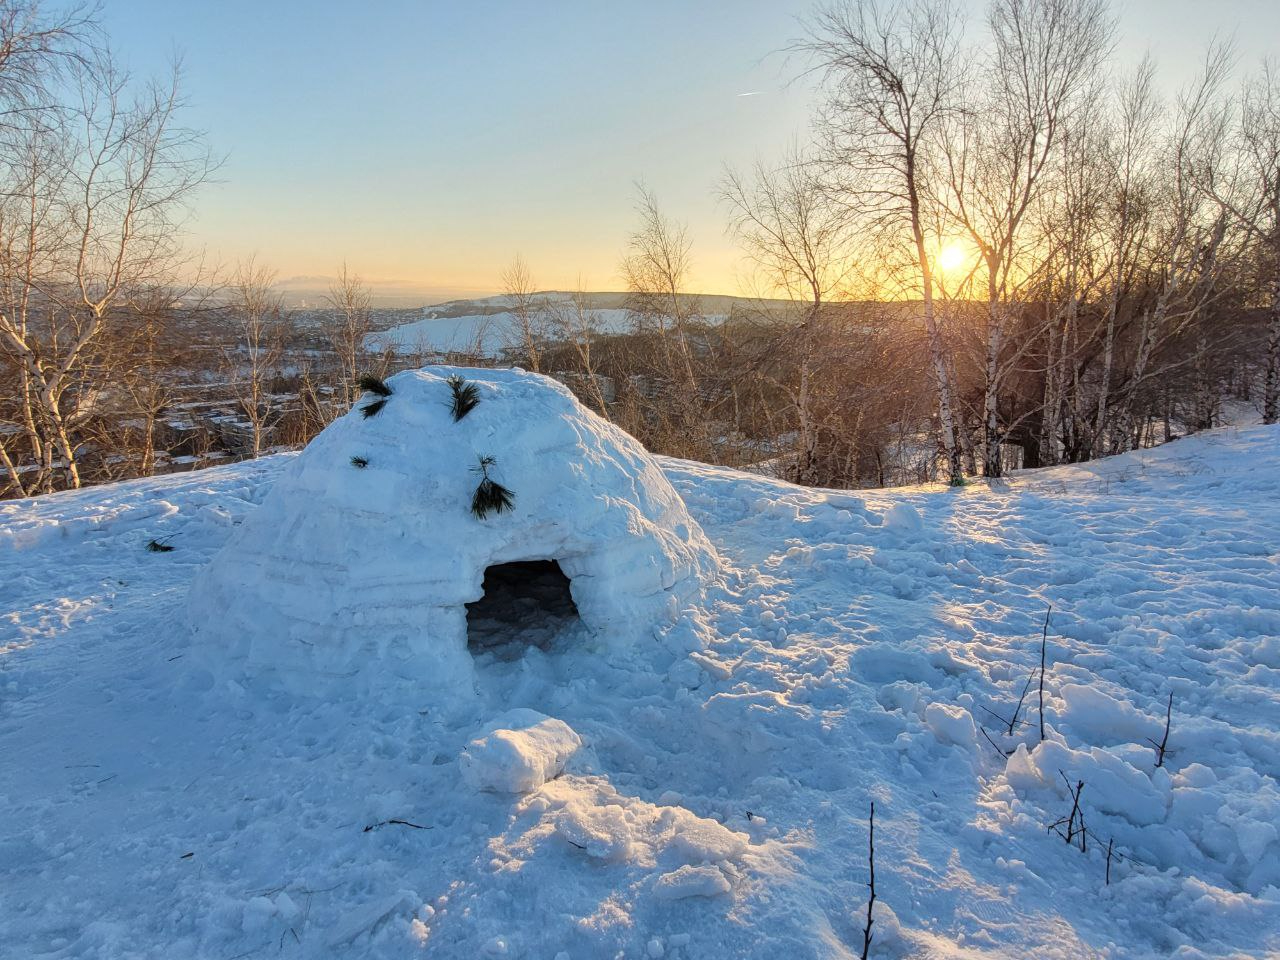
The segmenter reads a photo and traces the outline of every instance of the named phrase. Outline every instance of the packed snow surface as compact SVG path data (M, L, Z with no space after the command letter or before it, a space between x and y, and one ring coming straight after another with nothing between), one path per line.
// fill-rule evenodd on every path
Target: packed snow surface
M428 367L390 377L385 398L372 393L323 431L286 467L258 510L253 511L192 585L190 619L204 648L200 660L213 678L240 673L256 688L272 682L312 694L321 688L408 685L415 696L431 688L438 710L473 693L472 659L467 650L467 605L482 599L486 570L506 564L554 561L569 580L572 601L594 647L653 639L654 628L666 625L718 570L715 552L658 465L634 439L581 405L564 386L549 378L516 370ZM471 499L484 475L508 487L514 499L512 509L477 519ZM455 420L449 377L462 376L479 401L470 412Z
M721 576L646 642L612 646L530 611L531 643L517 617L508 644L492 644L503 618L485 615L486 643L473 647L472 695L446 712L431 689L393 684L288 691L210 672L183 614L192 580L283 484L297 481L299 458L286 457L0 505L0 954L5 957L324 958L844 958L860 956L866 905L868 803L876 801L875 958L1262 957L1280 952L1280 430L1225 429L1097 463L1017 475L1005 484L848 494L818 491L686 462L659 463L722 559ZM228 594L205 615L245 624L262 593ZM1068 817L1079 781L1085 850L1049 828ZM1050 603L1040 740L1039 648ZM1173 712L1163 765L1156 765L1170 694ZM148 552L152 538L167 538L173 552ZM500 730L509 747L485 754Z

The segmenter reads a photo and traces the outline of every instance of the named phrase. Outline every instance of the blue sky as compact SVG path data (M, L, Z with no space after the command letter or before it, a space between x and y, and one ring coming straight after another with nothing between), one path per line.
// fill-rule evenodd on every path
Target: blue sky
M108 0L103 23L119 56L138 74L160 71L176 51L184 59L189 123L206 131L211 147L228 158L218 178L196 201L191 240L225 263L253 252L285 276L331 275L344 260L368 279L443 295L493 292L501 267L519 251L546 287L618 288L617 264L632 220L633 183L648 182L671 214L688 223L695 246L695 281L702 289L735 293L735 255L713 192L723 165L773 157L807 133L811 88L790 82L798 66L779 53L812 3L787 0L615 3L596 2L335 2ZM1116 6L1121 19L1121 63L1152 49L1171 85L1191 72L1209 35L1234 32L1242 62L1251 65L1280 45L1280 3L1275 0L1129 0Z

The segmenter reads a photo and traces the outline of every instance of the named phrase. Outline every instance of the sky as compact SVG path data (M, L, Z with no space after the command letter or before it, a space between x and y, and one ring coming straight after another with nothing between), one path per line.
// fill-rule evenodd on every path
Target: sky
M187 124L203 130L213 151L226 159L216 178L193 202L188 242L223 265L254 254L293 289L322 289L344 261L381 295L432 300L497 293L501 270L519 253L542 288L620 289L619 263L634 223L635 184L647 183L669 215L687 224L693 245L693 287L701 292L741 293L749 286L715 192L725 166L772 160L808 135L814 90L800 75L803 64L784 52L812 0L651 0L630 4L581 0L296 2L292 0L107 0L102 21L117 55L139 76L161 72L176 54L184 64ZM1280 30L1280 2L1272 0L1117 0L1119 65L1153 53L1170 87L1189 77L1211 35L1234 35L1241 63L1249 67L1276 48Z

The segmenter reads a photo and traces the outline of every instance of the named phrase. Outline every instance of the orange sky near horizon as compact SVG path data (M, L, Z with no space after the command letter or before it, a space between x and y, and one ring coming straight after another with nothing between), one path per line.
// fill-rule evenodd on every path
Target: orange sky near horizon
M715 190L726 163L740 168L776 158L809 133L813 87L782 51L812 0L741 0L693 4L672 0L625 6L577 0L543 4L441 4L391 0L358 11L334 0L176 4L163 0L115 0L103 8L104 28L125 61L139 74L160 72L176 49L183 56L189 124L205 131L211 148L226 159L217 179L198 196L188 228L190 245L224 267L252 254L293 286L323 287L344 262L378 291L410 291L424 301L497 293L502 269L520 253L543 289L620 290L620 261L634 223L635 183L645 181L670 216L687 224L693 245L691 289L698 293L756 294L730 235ZM1161 65L1162 85L1171 90L1191 75L1210 36L1234 33L1240 62L1251 68L1280 35L1280 4L1270 0L1115 0L1120 36L1115 63L1125 69L1149 49ZM985 4L970 0L975 21Z

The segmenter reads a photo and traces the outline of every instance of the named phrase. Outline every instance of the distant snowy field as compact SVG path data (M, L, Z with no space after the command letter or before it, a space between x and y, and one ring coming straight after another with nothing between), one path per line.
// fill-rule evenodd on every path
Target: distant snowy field
M365 339L365 347L374 352L444 354L455 352L494 357L499 356L504 349L522 347L523 335L519 321L513 312L497 309L510 305L511 297L496 296L475 300L452 302L424 309L423 319L368 334ZM595 306L603 297L606 302L620 302L621 295L589 294L585 321L593 335L629 334L635 327L633 311L619 307ZM539 299L556 311L563 311L575 324L579 322L573 311L573 295L559 292L538 293ZM712 324L724 322L732 298L712 298L715 309L703 318ZM554 340L563 336L543 315L535 318L535 329L540 336Z
M0 505L0 957L121 958L413 957L844 958L860 955L866 904L867 803L876 800L876 958L1259 957L1280 952L1280 430L1233 427L1106 461L1019 475L1003 486L830 494L688 462L664 461L664 469L726 561L728 574L667 642L613 656L575 646L478 661L478 697L470 715L443 718L422 702L263 698L233 684L204 690L191 680L185 597L190 579L264 497L289 456ZM525 797L479 791L458 760L466 744L509 708L530 708L565 722L583 741L562 775ZM1004 723L1039 658L1041 624L1052 602L1042 744L1034 687L1011 738ZM1085 853L1046 830L1072 807L1063 778L1084 782ZM1154 765L1169 692L1174 712L1164 767ZM148 552L151 538L169 538L173 553ZM1106 841L1119 855L1104 886Z
M484 356L497 356L504 348L515 347L520 343L520 328L516 317L509 312L471 314L453 317L427 318L368 335L365 339L366 348L376 352L389 351L399 354L460 352ZM597 334L626 333L633 327L630 311L623 309L597 309L591 311L593 332Z

